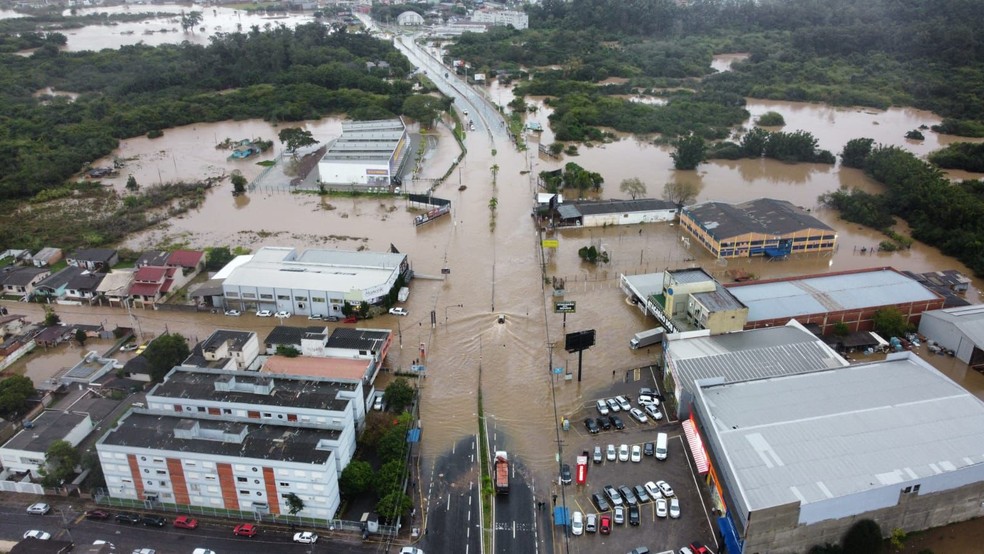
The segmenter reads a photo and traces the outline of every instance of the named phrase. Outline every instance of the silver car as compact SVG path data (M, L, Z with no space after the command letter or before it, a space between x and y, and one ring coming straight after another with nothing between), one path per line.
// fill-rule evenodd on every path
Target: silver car
M610 411L607 404L605 400L600 399L596 401L596 406L597 410L601 416L605 416L609 415Z
M613 398L605 400L611 412L618 412L622 410L617 400Z

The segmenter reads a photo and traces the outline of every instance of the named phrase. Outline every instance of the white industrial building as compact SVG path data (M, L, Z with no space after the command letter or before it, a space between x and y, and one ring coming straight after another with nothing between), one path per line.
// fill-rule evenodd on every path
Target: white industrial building
M957 358L975 368L984 367L984 305L969 305L955 308L948 308L923 312L918 329L919 334L937 343L942 347L953 352Z
M902 352L878 362L728 383L698 383L694 414L690 420L699 431L709 459L709 484L720 497L722 516L717 522L730 553L802 553L814 546L836 541L859 519L874 519L886 536L896 529L912 532L984 516L984 403L911 352Z
M388 189L399 175L399 170L408 155L408 138L405 125L399 118L394 120L342 122L342 135L330 143L325 154L318 164L319 182L327 186L340 186L363 189L372 188Z
M387 297L402 275L406 280L411 272L406 254L345 251L322 249L310 249L300 254L292 247L263 247L244 263L238 264L222 282L223 302L226 309L286 311L296 315L312 315L342 317L342 308L346 303L355 305L364 302L375 305Z
M147 394L146 409L134 409L96 444L110 496L118 498L223 509L260 514L288 514L287 494L294 493L306 504L299 516L331 520L340 505L337 477L354 456L357 430L365 419L362 385L360 381L235 372L178 367Z
M5 479L10 472L23 473L30 473L33 478L40 479L39 469L45 467L47 450L56 441L63 440L75 447L93 430L93 424L89 414L47 409L32 421L25 423L24 429L14 436L0 447L0 460L3 466Z
M610 199L608 200L571 202L559 204L556 208L558 226L595 227L614 225L626 225L673 221L677 214L678 208L675 203L657 199L646 199L628 200Z
M523 12L503 10L502 11L492 10L476 10L472 15L472 22L492 25L497 26L512 26L518 30L523 30L529 28L529 15Z

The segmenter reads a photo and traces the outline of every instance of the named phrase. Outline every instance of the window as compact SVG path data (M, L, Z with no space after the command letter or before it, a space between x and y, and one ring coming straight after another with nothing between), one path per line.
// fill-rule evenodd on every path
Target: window
M156 474L159 475L167 475L167 472L164 470L156 470Z
M248 479L245 477L237 477L237 482L244 483L248 482Z
M254 479L254 484L260 484L260 480L258 479Z
M263 493L261 491L257 491L255 492L256 496L262 496Z
M279 300L288 301L290 300L290 296L288 295L277 295L277 299Z
M239 490L239 493L242 495L249 495L250 491L246 490Z
M143 473L149 473L149 469L144 468L146 469L142 470L145 472Z
M243 293L243 298L250 299L255 299L256 297L255 293Z
M298 302L305 302L307 299L305 297L299 296L295 296L294 299Z
M278 485L279 487L284 488L288 488L290 487L290 483L286 482L279 482Z
M226 415L230 415L232 414L232 410L228 408L223 408L222 411L222 413Z
M190 484L189 485L189 490L193 492L200 492L200 485L198 484L192 483Z
M239 293L234 291L226 291L225 296L232 298L237 298L239 297Z
M260 298L264 300L271 300L273 299L273 295L271 294L260 294Z
M325 298L321 297L312 297L311 301L317 303L325 303Z

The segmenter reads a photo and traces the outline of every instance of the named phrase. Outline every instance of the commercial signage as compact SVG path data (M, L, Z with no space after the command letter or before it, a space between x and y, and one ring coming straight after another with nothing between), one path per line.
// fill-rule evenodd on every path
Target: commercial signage
M555 239L544 239L541 243L543 248L559 248L559 240Z
M555 313L576 313L576 301L559 301L554 304L555 309Z

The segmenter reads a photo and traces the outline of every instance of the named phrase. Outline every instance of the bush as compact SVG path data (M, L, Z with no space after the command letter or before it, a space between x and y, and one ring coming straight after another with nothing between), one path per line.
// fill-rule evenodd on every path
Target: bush
M757 119L757 124L761 126L784 126L785 122L783 116L777 112L773 111L768 111Z
M879 554L883 548L883 543L881 530L879 526L875 521L868 519L862 519L849 528L842 540L842 545L844 554Z

